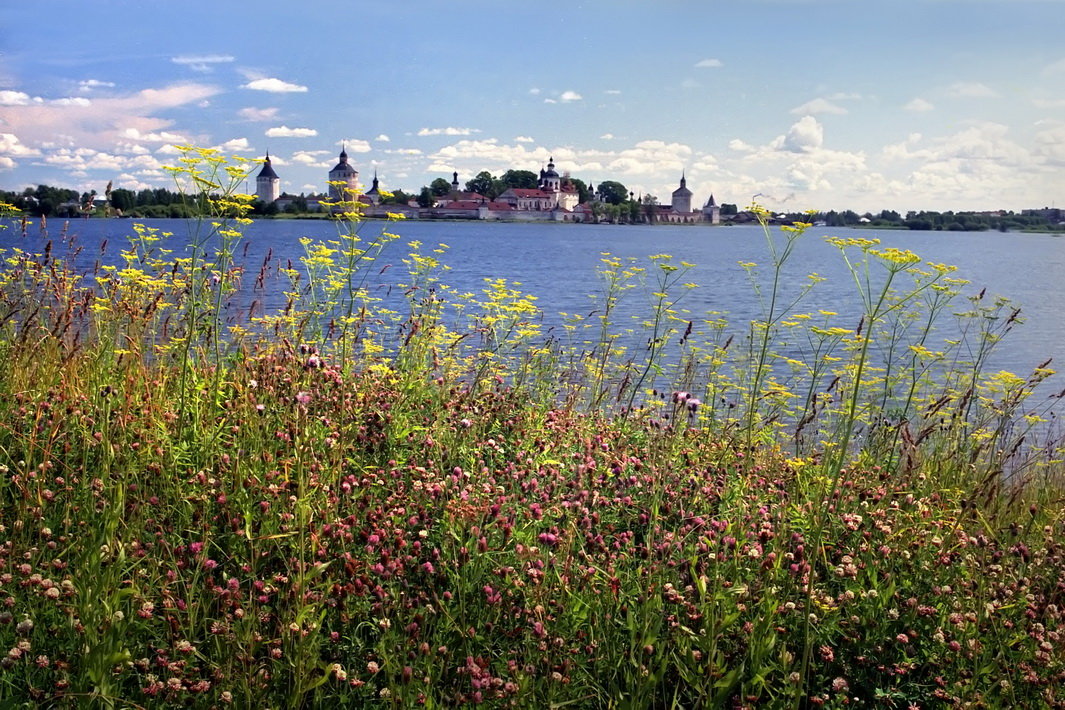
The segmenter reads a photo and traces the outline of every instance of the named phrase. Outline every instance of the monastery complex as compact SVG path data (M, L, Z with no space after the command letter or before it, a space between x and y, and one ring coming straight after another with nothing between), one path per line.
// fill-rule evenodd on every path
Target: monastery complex
M509 188L493 199L477 193L461 190L457 171L453 175L450 193L436 198L433 206L421 207L413 200L407 204L382 204L378 178L375 173L371 188L365 192L360 191L357 171L349 161L346 151L342 148L337 163L328 173L328 195L300 198L280 193L280 178L272 166L268 153L256 180L256 197L283 210L300 199L305 200L308 210L319 211L325 208L323 202L342 201L355 194L364 207L364 214L369 217L383 217L398 213L410 219L466 219L520 221L597 222L603 218L602 195L589 185L589 199L581 203L578 190L569 178L557 173L552 157L545 168L540 170L537 188ZM667 205L656 204L646 210L641 208L640 220L646 222L719 224L721 211L712 194L701 209L692 209L693 192L686 187L686 179L682 174L678 189L673 191L671 203Z

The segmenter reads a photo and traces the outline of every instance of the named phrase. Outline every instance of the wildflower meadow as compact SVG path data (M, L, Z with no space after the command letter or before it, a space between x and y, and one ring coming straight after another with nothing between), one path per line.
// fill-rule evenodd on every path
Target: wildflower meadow
M857 323L803 305L822 279L784 280L781 269L813 234L805 224L766 229L764 260L742 264L762 311L750 324L686 310L691 265L663 254L636 261L605 255L588 311L548 334L534 296L503 280L488 280L480 293L462 293L447 285L447 248L414 244L388 261L404 271L401 303L380 301L371 287L403 224L361 220L356 197L332 205L337 239L303 242L300 263L241 263L249 196L239 193L250 165L189 146L172 172L192 214L187 251L170 251L170 235L136 224L116 261L79 272L61 239L29 249L26 220L6 209L0 291L0 700L2 707L139 707L898 708L1065 707L1065 519L1061 446L1050 424L1055 397L1050 362L1016 374L988 366L994 348L1022 319L1016 306L972 289L953 268L861 237L833 240L863 314ZM644 308L637 324L617 321L621 301ZM280 308L254 307L266 293L284 294Z

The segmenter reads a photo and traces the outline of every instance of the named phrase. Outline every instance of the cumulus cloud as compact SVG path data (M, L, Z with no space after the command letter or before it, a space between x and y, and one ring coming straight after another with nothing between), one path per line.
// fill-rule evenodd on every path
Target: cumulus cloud
M58 106L89 106L93 103L89 99L82 97L66 97L62 98L56 99L51 103Z
M330 151L319 150L313 151L298 151L292 155L291 160L295 163L311 166L327 167L327 164L331 166L331 160L327 161L323 160L324 156L330 155Z
M720 68L724 66L724 64L720 59L714 58L706 58L695 63L694 67L699 68Z
M187 138L180 133L164 131L158 132L143 132L133 126L122 131L120 135L129 140L136 141L162 143L178 143L183 144L188 142Z
M391 155L414 156L418 156L423 154L422 150L411 148L406 149L400 149L386 150L382 152Z
M553 157L558 169L577 175L595 173L616 176L636 176L651 177L663 170L679 174L693 154L691 148L685 145L654 140L641 142L630 148L614 151L590 149L581 150L565 147L549 149L518 144L504 144L495 139L463 140L442 148L431 156L430 171L443 172L458 170L463 174L487 169L492 172L503 172L509 169L532 169L541 166Z
M183 55L170 58L173 63L186 66L194 71L206 73L213 70L213 65L223 63L229 63L234 61L234 57L229 55L217 54L209 54L205 55Z
M302 93L308 91L308 87L284 81L277 78L270 77L254 79L240 87L246 89L276 93Z
M580 94L575 91L569 90L563 92L559 97L559 101L565 103L579 101L583 98Z
M927 112L932 110L935 108L933 104L922 98L916 97L903 106L904 110L912 112Z
M16 135L8 133L0 133L0 155L20 157L27 157L40 155L40 151L22 144L20 140Z
M0 90L0 105L9 106L25 106L35 102L42 102L41 98L34 99L24 92L8 90Z
M0 97L9 104L4 113L4 131L19 136L27 145L37 145L48 150L46 143L70 145L110 150L116 141L151 142L160 137L160 142L175 140L189 142L187 137L169 129L174 122L158 115L172 108L197 103L221 91L217 87L193 83L179 83L126 94L75 100L53 99L46 100L14 90Z
M790 113L797 115L806 115L829 114L843 115L848 113L847 109L837 105L824 98L816 98L792 109Z
M390 142L391 138L387 135L382 133L377 136L374 140L380 142Z
M946 93L948 97L955 98L997 98L999 94L991 88L980 82L957 82L948 87Z
M238 115L243 119L256 122L272 120L277 117L279 109L275 107L261 108L247 107L239 110Z
M213 146L214 149L229 153L236 152L246 152L251 150L251 146L247 138L242 137L231 139L219 145Z
M1065 123L1055 122L1049 124L1037 132L1035 137L1036 151L1037 156L1049 164L1058 168L1065 167Z
M336 143L349 153L365 153L370 152L372 148L368 142L362 139L348 138Z
M138 170L157 170L162 167L159 161L152 155L143 153L125 154L118 151L100 151L85 147L73 149L63 148L53 151L43 157L43 163L61 168L65 170L87 174L91 170L105 171L113 174Z
M34 105L73 106L88 106L92 105L92 100L84 97L64 97L53 99L47 99L37 96L32 96L20 91L4 90L0 92L0 105L7 106L30 106Z
M79 81L79 91L86 92L101 88L113 88L116 86L114 82L104 81L90 78L85 80Z
M783 149L793 152L803 152L818 148L823 145L824 138L823 127L813 116L805 116L792 125L780 144Z
M531 143L535 142L533 138L526 136L518 136L514 138L515 142L522 143Z
M265 136L273 138L312 137L319 135L317 130L303 127L291 128L286 125L276 127L271 127L265 131Z
M600 139L607 140L612 140L616 137L611 133L605 133L600 136Z
M480 133L479 129L455 127L447 127L443 128L422 128L417 133L418 136L438 136L442 135L447 136L468 136L476 133Z

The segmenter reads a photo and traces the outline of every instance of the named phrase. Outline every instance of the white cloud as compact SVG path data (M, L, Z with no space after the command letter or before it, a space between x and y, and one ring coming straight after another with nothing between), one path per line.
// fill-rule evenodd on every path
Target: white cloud
M291 128L286 125L277 127L271 127L264 132L267 137L275 138L308 137L313 137L319 135L316 129L298 127L296 128Z
M380 142L390 142L390 139L391 140L389 136L385 134L380 134L373 140Z
M1035 137L1037 156L1056 168L1065 167L1065 124L1056 122L1039 131Z
M19 157L27 157L40 155L40 151L22 144L20 140L16 135L8 133L0 133L0 154Z
M843 115L848 113L847 109L832 103L828 100L824 98L816 98L792 109L790 113L797 115L806 115L829 114Z
M934 110L934 105L928 101L920 97L916 97L903 106L904 110L912 112L926 112Z
M604 91L605 94L610 95L621 95L622 91L621 90L613 89L609 89Z
M191 69L198 72L209 72L213 70L212 65L217 64L234 62L234 56L218 54L210 54L208 55L187 55L172 57L171 61L176 64L187 66Z
M261 108L247 107L239 110L237 115L246 120L258 122L272 120L277 116L279 109L275 107Z
M7 106L25 106L33 103L33 99L26 93L18 91L4 90L0 90L0 105Z
M1042 74L1047 76L1061 74L1065 74L1065 57L1048 65L1042 70Z
M155 157L147 154L128 155L115 151L99 151L89 148L78 148L74 149L62 148L50 153L42 158L45 164L59 167L67 171L86 173L92 170L105 171L112 174L131 170L158 170L162 166Z
M526 136L518 136L514 138L514 142L523 143L531 143L535 142L533 138Z
M372 150L371 146L366 140L352 138L348 138L337 143L339 145L345 150L350 153L366 153Z
M612 140L616 137L611 133L605 133L600 136L600 139L607 140Z
M424 154L422 150L410 148L408 149L398 149L388 150L382 151L385 153L391 155L416 156Z
M284 81L282 79L272 78L264 78L254 79L240 87L246 89L276 93L300 93L308 91L308 87Z
M66 98L54 99L51 103L58 106L89 106L93 104L89 99L82 97L64 97Z
M99 88L113 88L116 86L114 82L104 81L90 78L90 79L79 81L79 91L86 92Z
M478 129L453 127L446 127L444 128L422 128L417 133L418 136L437 136L441 135L450 136L467 136L482 132Z
M12 159L2 155L0 155L0 170L9 170L13 169L17 167L17 163Z
M720 59L714 58L708 58L700 60L693 66L697 68L720 68L724 66L724 64Z
M978 82L957 82L948 87L946 93L948 97L955 98L996 98L1000 95L985 84Z
M251 146L247 138L242 137L240 138L235 138L213 147L217 150L228 153L239 152L246 152L251 150Z
M578 93L571 90L567 90L560 95L559 100L564 103L578 101L582 100L582 96Z
M157 115L173 108L195 104L219 92L217 87L193 83L179 83L127 94L76 100L47 100L29 97L21 92L13 92L5 97L13 104L4 110L4 131L17 135L28 144L41 144L58 141L70 145L110 150L116 141L154 141L165 142L175 138L183 142L190 142L188 137L169 130L173 121ZM209 139L198 135L195 139L205 145ZM168 136L156 135L162 132L172 133Z
M151 142L174 143L185 144L189 142L187 138L183 135L178 133L165 131L159 132L142 132L133 126L122 131L121 136L124 138L135 141Z
M813 116L804 116L794 124L790 128L780 145L783 149L793 152L805 152L819 148L823 145L824 135L822 126Z
M326 161L321 158L331 153L329 151L321 150L313 151L298 151L292 155L291 160L295 163L311 166L327 167L327 163L331 165L331 160Z
M558 104L557 100L550 98L545 98L543 103L550 104Z
M531 88L530 88L528 93L531 95L538 95L541 93L541 89L535 87Z

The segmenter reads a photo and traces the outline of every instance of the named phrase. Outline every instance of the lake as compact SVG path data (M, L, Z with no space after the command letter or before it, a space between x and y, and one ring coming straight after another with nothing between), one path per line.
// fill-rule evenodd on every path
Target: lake
M740 261L768 263L767 244L760 226L652 226L412 221L386 225L402 239L389 245L380 262L395 265L387 279L400 279L407 241L420 240L425 252L441 242L449 246L443 261L451 267L443 280L463 291L479 291L490 276L521 282L521 289L535 295L548 323L557 322L558 312L586 313L593 307L587 295L600 289L595 272L605 251L622 258L664 253L696 265L687 279L700 285L682 304L696 317L709 311L724 312L738 335L745 333L747 322L761 313ZM840 313L839 325L853 328L861 311L853 282L837 249L823 241L825 236L880 238L883 245L912 250L925 260L958 266L957 276L971 281L964 293L986 290L988 295L1003 295L1020 306L1027 322L1010 334L993 361L994 366L1024 374L1050 357L1059 365L1065 361L1065 239L1055 235L987 232L926 232L813 227L807 232L784 273L792 287L814 271L826 278L799 307L802 312L824 309ZM324 220L258 220L246 230L248 270L256 270L269 249L275 257L296 262L302 252L298 239L304 236L323 240L337 237L336 225ZM130 220L74 220L66 227L84 248L81 259L87 265L99 256L98 245L107 238L112 254L133 231ZM32 250L42 248L44 239L35 224L24 238L14 228L0 234L0 244ZM188 232L183 220L144 220L145 224L175 233L175 240ZM386 224L368 221L360 232L365 238L377 234ZM64 224L53 219L48 225L48 237L57 238ZM633 293L631 307L642 312L647 298Z

